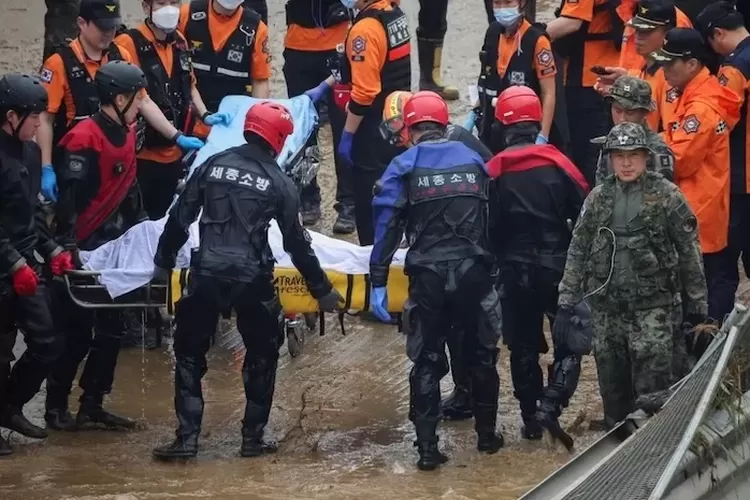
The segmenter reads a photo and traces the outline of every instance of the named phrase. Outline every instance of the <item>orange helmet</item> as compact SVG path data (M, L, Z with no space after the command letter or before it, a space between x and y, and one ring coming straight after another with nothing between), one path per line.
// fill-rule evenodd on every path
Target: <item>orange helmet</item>
M244 125L244 133L251 132L261 137L270 145L277 155L280 153L287 137L292 134L294 127L292 117L288 110L284 106L274 103L265 101L255 104L248 110Z
M437 123L446 127L449 123L449 113L447 104L437 93L430 91L421 91L414 94L404 107L404 123L409 128L419 123L430 122Z
M524 122L541 122L542 118L542 108L540 99L532 89L526 86L511 86L505 90L498 96L495 111L495 118L501 123L506 126Z
M384 106L380 131L383 138L391 144L397 146L405 146L409 139L408 133L403 121L404 108L405 104L412 97L412 93L407 91L396 91L387 96Z

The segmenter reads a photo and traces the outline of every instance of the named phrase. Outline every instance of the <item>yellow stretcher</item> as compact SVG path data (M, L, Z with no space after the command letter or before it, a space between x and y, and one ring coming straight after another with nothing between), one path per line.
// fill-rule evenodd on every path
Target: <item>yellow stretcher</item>
M295 268L276 268L274 272L274 284L285 314L301 314L318 312L318 303L310 294L300 273ZM345 298L345 311L368 311L370 304L370 284L369 275L363 274L347 274L335 271L325 271L334 288ZM408 279L402 268L393 266L390 271L388 282L388 310L394 312L401 312L408 295ZM173 271L170 277L167 296L168 300L167 306L170 314L174 314L174 307L181 297L187 285L189 278L189 269L179 269Z

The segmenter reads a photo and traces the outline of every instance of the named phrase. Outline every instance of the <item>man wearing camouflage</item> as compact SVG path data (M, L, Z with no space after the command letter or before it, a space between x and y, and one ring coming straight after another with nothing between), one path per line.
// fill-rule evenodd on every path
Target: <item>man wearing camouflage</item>
M660 173L669 180L673 180L674 155L659 134L649 129L647 122L647 116L654 108L651 85L644 80L630 76L620 76L614 83L606 100L610 103L613 122L616 125L627 122L640 124L644 127L648 147L650 151L647 161L647 170ZM598 159L595 177L596 186L601 184L605 178L613 173L610 163L609 156L602 147ZM607 136L602 136L590 140L594 144L604 144Z
M604 148L614 172L592 191L586 200L574 229L563 278L559 288L558 313L554 328L554 335L564 335L575 304L585 298L591 307L595 356L606 422L610 427L633 411L637 397L669 388L677 376L673 363L678 353L685 350L682 334L673 327L673 316L682 310L681 299L685 302L685 322L693 326L704 322L707 312L707 292L697 235L697 220L678 188L662 176L646 169L647 158L651 152L646 130L638 123L622 123L614 127L607 136Z

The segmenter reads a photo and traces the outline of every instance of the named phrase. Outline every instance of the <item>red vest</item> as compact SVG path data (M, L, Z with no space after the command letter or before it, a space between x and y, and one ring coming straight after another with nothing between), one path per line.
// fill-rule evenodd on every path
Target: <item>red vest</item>
M124 146L116 147L111 143L97 123L93 119L89 118L82 121L67 133L60 142L60 146L71 152L86 150L92 150L98 152L99 160L98 165L100 182L97 192L86 209L78 215L75 227L77 241L81 241L85 239L98 229L115 211L125 198L136 177L136 134L134 128L130 127ZM90 167L96 169L96 165Z

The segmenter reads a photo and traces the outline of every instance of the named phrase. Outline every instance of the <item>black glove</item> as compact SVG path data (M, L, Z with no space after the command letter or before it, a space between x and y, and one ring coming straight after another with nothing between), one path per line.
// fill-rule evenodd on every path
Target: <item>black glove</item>
M325 312L336 312L340 311L344 304L344 299L338 292L335 288L332 288L330 292L323 296L318 299L320 309Z
M571 322L574 312L573 306L565 305L560 305L557 311L552 329L552 335L554 346L560 346L567 345L567 338L568 332L571 327Z
M159 283L165 283L169 280L170 270L160 267L155 266L152 279L152 282Z

